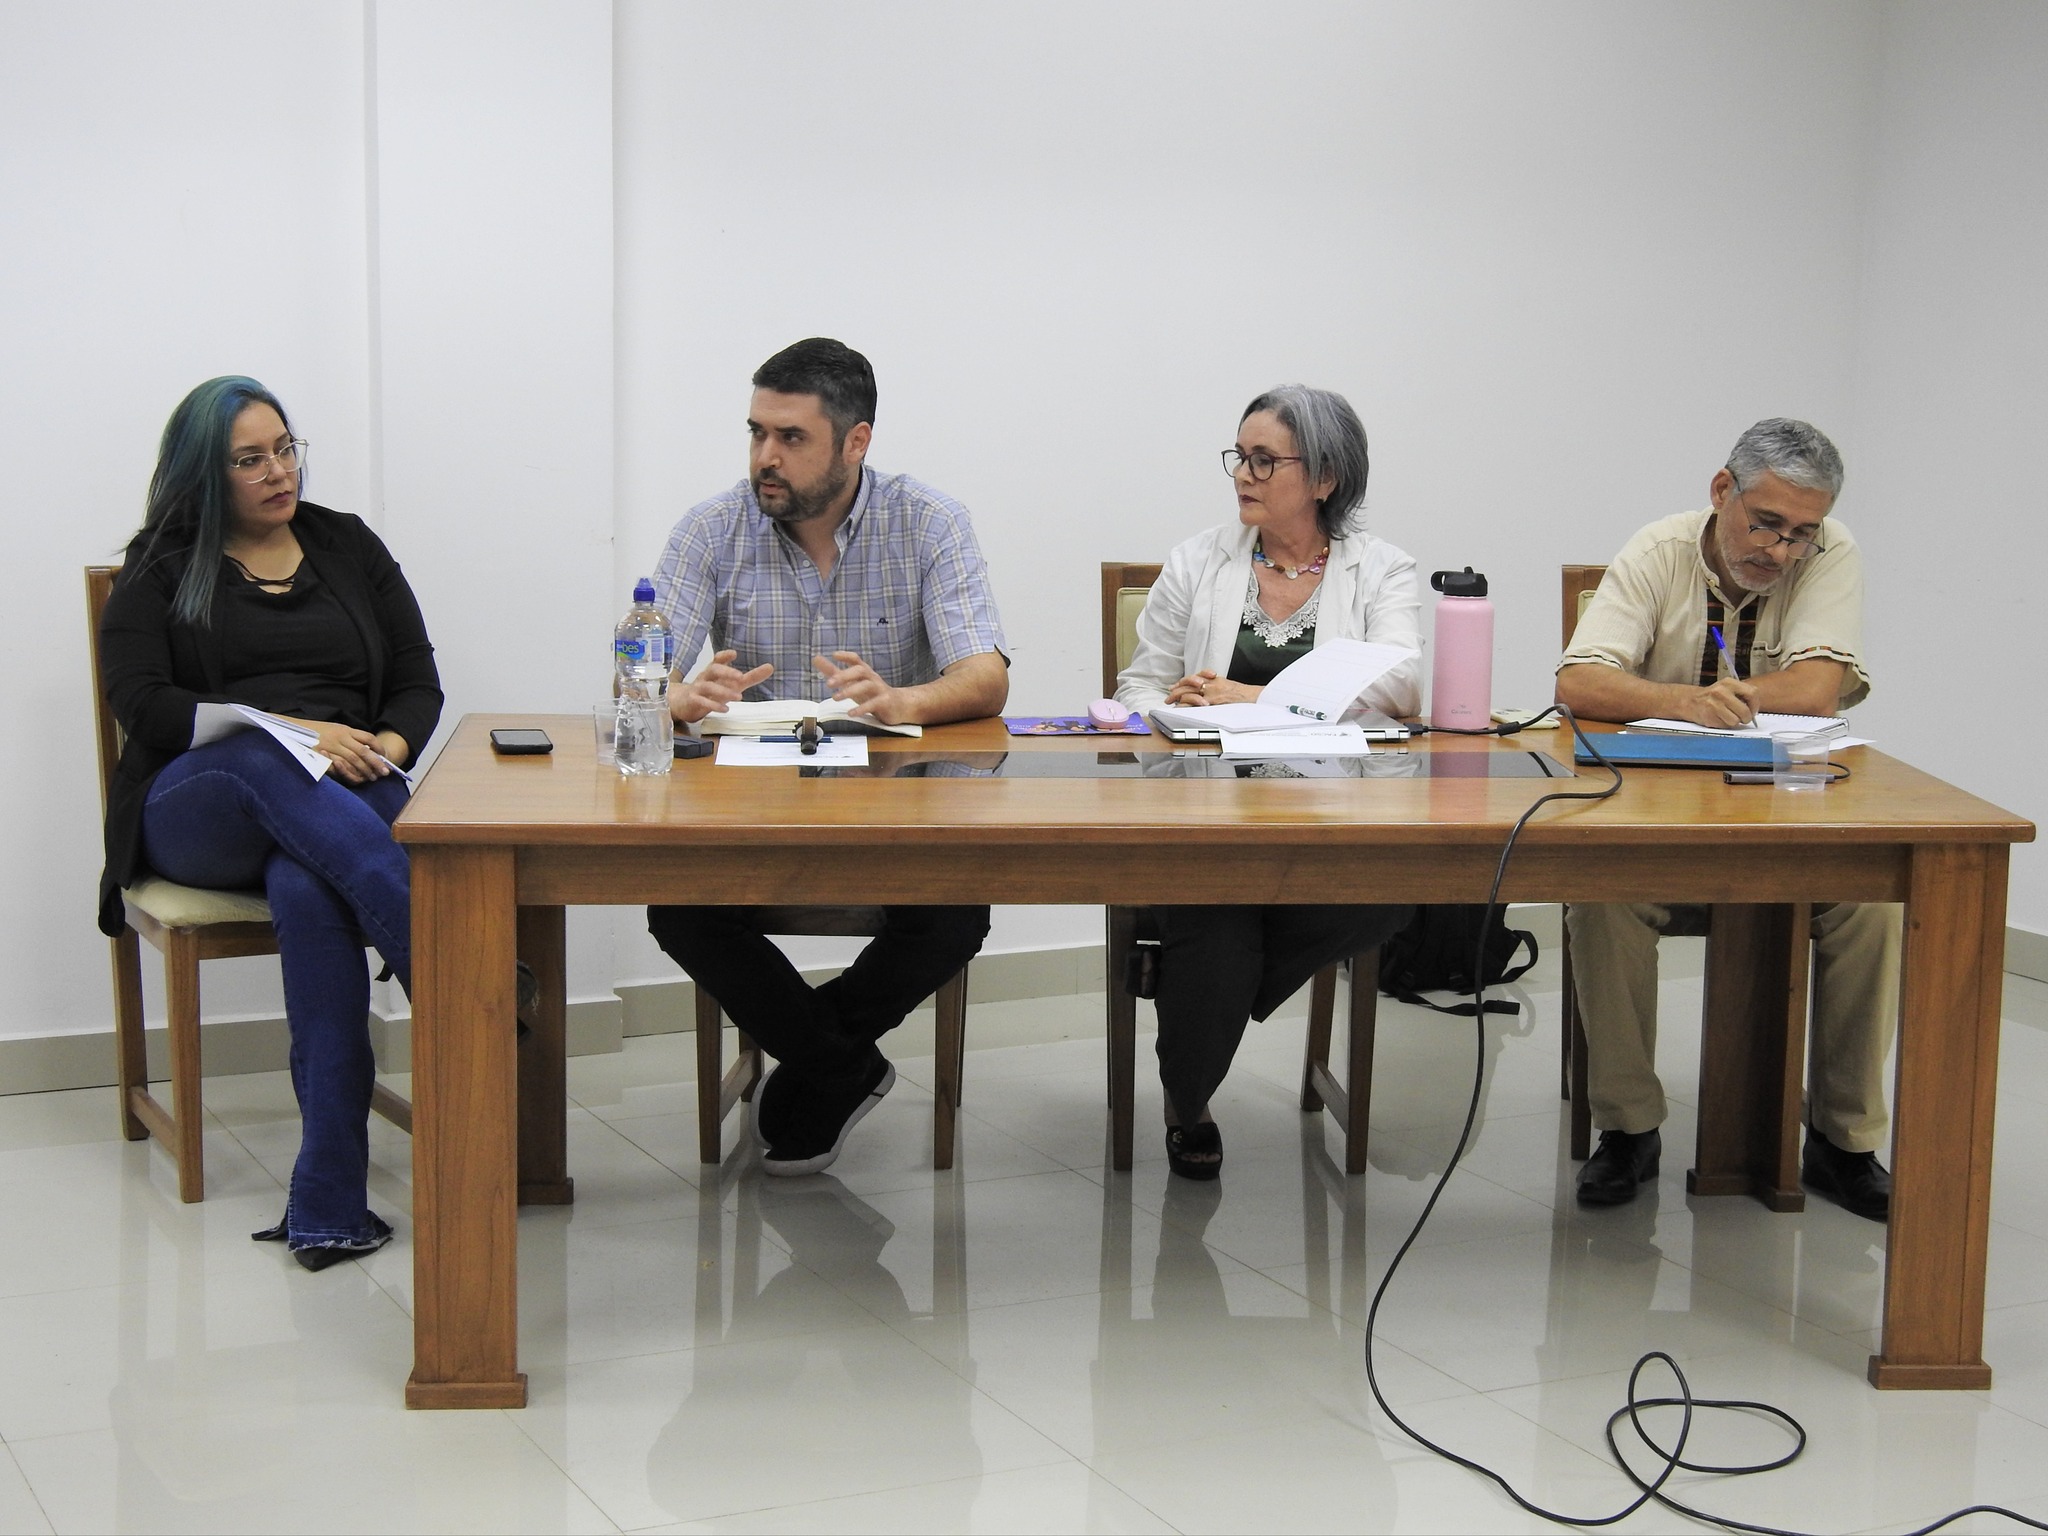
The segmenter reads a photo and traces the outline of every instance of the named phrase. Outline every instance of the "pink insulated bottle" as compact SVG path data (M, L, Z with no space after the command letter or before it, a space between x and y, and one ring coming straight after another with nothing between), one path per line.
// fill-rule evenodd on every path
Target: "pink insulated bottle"
M1479 731L1490 726L1491 672L1493 649L1494 608L1487 597L1487 579L1468 566L1461 571L1437 571L1431 578L1431 586L1443 595L1435 612L1432 683L1429 722L1432 727Z

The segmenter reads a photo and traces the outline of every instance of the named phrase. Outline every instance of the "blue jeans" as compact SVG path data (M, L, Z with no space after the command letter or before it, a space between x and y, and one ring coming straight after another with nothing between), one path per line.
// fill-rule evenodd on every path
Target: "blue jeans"
M410 932L409 861L388 830L408 800L404 781L395 774L357 788L328 775L316 782L268 735L249 729L184 754L158 775L147 797L143 821L144 848L150 868L178 883L213 889L263 889L269 901L278 938L291 1043L290 1067L302 1118L302 1142L291 1180L285 1221L290 1248L363 1245L379 1240L381 1225L367 1209L368 1114L375 1067L368 1027L369 973L363 950L367 938L409 990Z

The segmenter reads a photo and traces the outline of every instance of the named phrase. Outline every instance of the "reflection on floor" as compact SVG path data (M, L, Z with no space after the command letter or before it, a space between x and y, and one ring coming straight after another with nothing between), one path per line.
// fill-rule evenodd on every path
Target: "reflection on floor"
M180 1207L163 1153L115 1139L111 1092L0 1097L0 1530L1533 1530L1550 1528L1388 1425L1365 1389L1365 1308L1453 1146L1475 1059L1472 1024L1383 1004L1371 1171L1343 1179L1323 1125L1295 1110L1300 1013L1255 1028L1217 1107L1228 1155L1220 1185L1172 1181L1149 1128L1133 1175L1105 1176L1101 1039L973 1051L957 1171L929 1172L931 1060L904 1059L901 1084L825 1177L766 1181L735 1123L721 1168L698 1165L688 1036L650 1038L571 1066L573 1206L521 1215L521 1349L533 1400L523 1412L407 1414L399 1400L410 1357L409 1141L375 1121L373 1197L401 1238L372 1261L309 1276L246 1235L276 1218L297 1132L287 1082L269 1075L209 1081L208 1202ZM1978 1500L2048 1509L2048 986L2008 981L1986 1351L1998 1385L1980 1394L1876 1394L1863 1382L1883 1285L1882 1230L1816 1200L1802 1216L1684 1195L1698 1001L1696 957L1674 942L1667 957L1662 1058L1674 1103L1662 1180L1632 1207L1585 1213L1572 1204L1558 1097L1555 972L1537 972L1521 1019L1486 1022L1484 1126L1384 1309L1376 1365L1388 1397L1418 1428L1499 1469L1530 1497L1587 1516L1627 1501L1600 1434L1640 1351L1670 1350L1703 1394L1768 1398L1808 1424L1812 1448L1788 1471L1698 1489L1697 1500L1739 1519L1833 1531L1900 1530ZM1021 1009L1099 1030L1099 996L977 1007L984 1037L1013 1036ZM1694 1453L1711 1462L1775 1454L1767 1427L1710 1425ZM1618 1530L1694 1530L1676 1514L1648 1510ZM1140 1127L1158 1125L1158 1086L1141 1080Z

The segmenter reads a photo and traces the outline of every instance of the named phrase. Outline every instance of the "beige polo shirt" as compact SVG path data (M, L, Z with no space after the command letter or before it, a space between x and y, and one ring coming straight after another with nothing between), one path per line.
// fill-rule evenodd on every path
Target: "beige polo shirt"
M1667 516L1638 531L1615 558L1579 622L1559 666L1604 663L1654 682L1706 686L1726 673L1707 628L1716 621L1743 677L1760 676L1817 656L1846 664L1839 708L1860 703L1871 687L1861 656L1863 582L1859 550L1848 530L1833 518L1823 520L1820 537L1824 552L1798 562L1770 593L1723 592L1701 552L1701 537L1713 515L1712 509Z

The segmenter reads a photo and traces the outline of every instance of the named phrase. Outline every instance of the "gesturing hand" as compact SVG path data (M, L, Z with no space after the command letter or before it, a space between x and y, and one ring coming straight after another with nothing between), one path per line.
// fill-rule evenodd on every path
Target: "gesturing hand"
M724 650L716 653L709 664L691 681L671 690L670 705L672 717L683 724L694 724L712 713L724 712L729 705L740 700L746 690L764 681L773 674L773 665L764 663L742 673L730 665L736 658L736 651Z
M824 655L813 656L813 665L825 680L834 699L852 702L854 715L870 715L884 723L903 723L908 718L898 691L886 684L855 651L835 651L829 661Z

